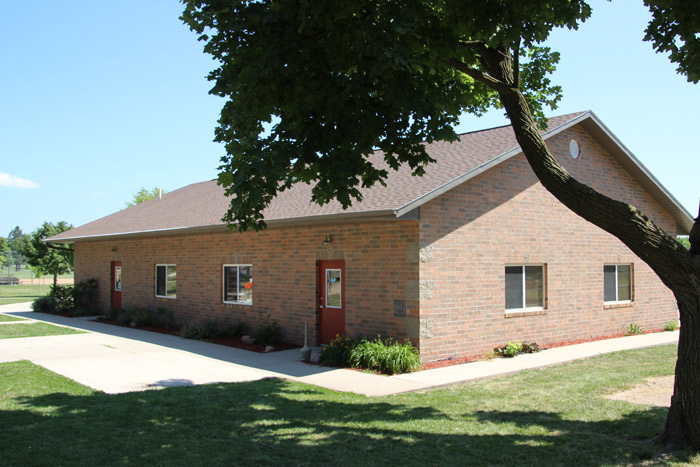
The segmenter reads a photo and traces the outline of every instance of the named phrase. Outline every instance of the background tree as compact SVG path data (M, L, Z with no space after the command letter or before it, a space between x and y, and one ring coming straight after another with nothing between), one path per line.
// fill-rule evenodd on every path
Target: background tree
M126 203L127 207L130 207L148 200L158 197L161 193L164 194L168 192L158 187L155 187L151 190L149 190L144 187L143 186L140 190L133 194L133 198L132 201Z
M10 250L16 270L19 270L22 263L25 262L25 258L22 256L21 252L23 245L29 241L29 235L23 233L21 228L17 226L13 229L12 229L8 235L8 242Z
M7 264L9 269L10 259L10 251L7 240L3 237L0 237L0 266L3 266Z
M63 274L72 271L73 265L73 251L65 247L50 247L44 241L45 239L71 229L73 226L63 221L61 221L56 224L46 222L31 234L28 242L23 243L21 253L27 260L27 262L38 275L53 275L53 282L54 288L57 284L57 278L59 274Z
M690 444L700 449L700 227L697 220L690 234L690 252L631 205L608 198L571 177L550 153L538 130L545 126L544 107L555 108L562 91L547 78L558 62L558 54L541 45L555 27L575 28L592 13L585 0L491 0L373 0L344 1L278 0L245 1L187 0L182 18L205 42L204 49L221 64L208 76L214 83L211 93L226 98L214 139L225 144L227 154L223 157L218 181L233 198L224 220L242 229L265 227L261 212L278 193L299 182L311 183L313 200L321 204L336 198L344 207L361 198L360 188L385 180L388 171L373 166L366 157L378 148L391 169L408 164L416 176L424 173L431 160L422 143L457 138L453 128L462 112L478 114L493 106L505 109L518 142L540 183L568 208L618 238L651 267L677 298L682 322L674 390L663 438L669 448ZM691 3L678 0L646 0L654 16L646 35L659 51L671 51L671 58L693 83L698 79L696 8Z

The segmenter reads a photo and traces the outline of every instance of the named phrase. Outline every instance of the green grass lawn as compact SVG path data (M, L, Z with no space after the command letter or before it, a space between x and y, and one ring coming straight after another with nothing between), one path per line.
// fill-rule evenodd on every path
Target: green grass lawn
M0 314L0 322L4 322L21 321L27 321L25 320L27 319L18 317L2 314Z
M218 384L111 395L94 391L25 361L0 364L0 427L0 455L3 465L218 465L351 466L378 465L427 466L472 465L534 466L671 465L700 463L700 457L687 452L659 460L660 446L650 441L663 427L666 409L609 400L602 397L642 382L645 378L673 374L676 347L666 346L611 354L569 364L435 390L377 398L337 392L278 379L234 384Z
M33 285L0 285L0 305L6 305L15 303L30 302L34 301L37 298L48 295L50 291L50 285Z
M83 331L61 326L57 326L41 322L24 324L23 323L13 324L6 324L0 325L0 339L4 339L26 337L46 336L57 335L76 334L83 333Z
M19 270L15 270L15 266L11 266L8 271L7 267L0 268L0 276L5 277L9 276L14 277L21 279L32 279L32 273L30 269L26 268L26 266L21 267ZM74 275L72 271L71 273L62 274L57 277L60 279L73 279ZM42 276L39 281L43 280L47 284L51 284L53 280L53 276ZM34 279L36 284L37 278L35 275Z

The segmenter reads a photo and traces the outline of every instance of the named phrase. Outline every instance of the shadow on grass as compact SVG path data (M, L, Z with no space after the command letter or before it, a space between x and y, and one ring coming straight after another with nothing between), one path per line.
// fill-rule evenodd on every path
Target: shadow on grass
M636 464L657 454L659 447L645 440L658 431L663 424L665 409L634 410L616 420L586 421L568 419L561 414L536 411L484 411L446 414L438 408L421 405L426 402L417 395L380 399L370 399L350 394L342 394L277 379L267 379L257 382L174 388L117 395L95 393L87 396L58 393L19 399L21 409L0 411L0 452L4 465L113 465L117 464L164 465L492 465L594 465Z

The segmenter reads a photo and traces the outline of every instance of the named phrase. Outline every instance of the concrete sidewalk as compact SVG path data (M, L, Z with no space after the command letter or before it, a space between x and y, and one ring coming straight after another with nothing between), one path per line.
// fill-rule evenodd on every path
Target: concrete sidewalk
M172 336L94 322L91 318L68 318L31 312L29 303L0 306L0 313L85 330L85 334L7 339L0 339L0 362L27 360L95 389L110 393L119 393L164 387L227 382L251 381L269 377L277 377L341 391L373 396L384 396L514 373L528 369L543 367L611 352L660 345L677 343L678 331L626 337L549 349L536 354L521 355L515 358L480 361L389 377L348 370L322 367L301 362L298 349L263 354Z

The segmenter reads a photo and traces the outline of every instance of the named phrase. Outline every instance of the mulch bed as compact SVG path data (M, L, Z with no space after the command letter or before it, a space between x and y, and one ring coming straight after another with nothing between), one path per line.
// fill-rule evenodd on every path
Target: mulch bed
M449 359L426 363L421 366L420 370L426 370L451 366L475 361L484 360L484 356L467 356L469 357L464 357ZM554 343L542 347L542 350L565 346L616 338L621 337L625 337L626 333L619 333L600 337L573 340ZM643 331L643 334L648 334L652 333L663 332L663 329L658 329L654 330L647 330Z
M250 343L244 342L241 338L215 337L204 341L216 344L260 353L265 353L266 345L261 343ZM143 327L133 327L136 329L170 335L179 336L181 332L180 328L168 328L149 326ZM271 352L288 350L300 348L300 346L283 342L276 344ZM119 321L101 318L94 320L101 323L125 327L132 327L123 325Z

